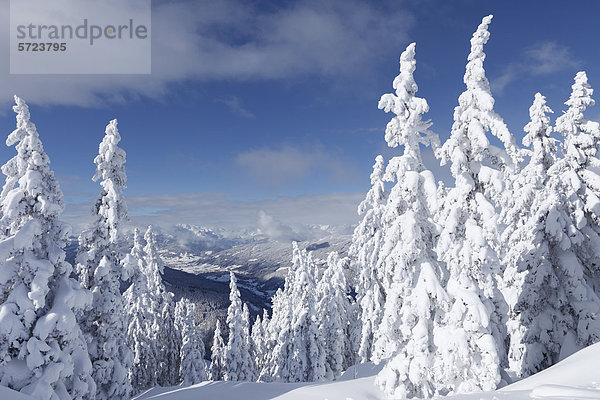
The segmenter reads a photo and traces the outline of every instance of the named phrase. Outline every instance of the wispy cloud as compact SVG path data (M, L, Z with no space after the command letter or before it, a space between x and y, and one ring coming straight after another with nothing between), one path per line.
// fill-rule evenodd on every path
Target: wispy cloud
M348 180L355 176L355 171L350 163L344 161L332 151L327 151L321 146L315 145L308 148L302 148L289 146L260 148L247 151L238 154L236 161L250 177L263 187L276 187L295 182L308 178L314 174L318 174L335 182Z
M263 2L246 2L242 0L153 1L152 18L152 74L148 76L138 75L83 75L79 76L43 75L18 76L8 74L8 63L0 64L0 102L10 102L13 94L17 93L32 103L89 106L146 97L160 100L170 89L170 84L193 81L265 79L270 80L287 79L309 75L335 77L364 73L378 57L396 50L407 38L406 32L414 24L412 15L394 3L389 5L368 3L355 0L339 0L324 2L313 0L304 0L266 8ZM9 38L8 7L0 7L0 34ZM8 40L0 43L0 51L8 55ZM395 32L392 39L388 33ZM118 53L113 58L118 60Z
M236 96L228 96L230 97L220 98L216 100L216 101L225 105L235 114L242 117L247 118L255 118L255 115L244 107L243 102Z
M491 81L491 87L497 93L502 93L507 86L515 81L524 77L535 76L548 75L568 69L575 69L580 65L580 61L574 58L569 48L553 42L543 42L525 49L522 54L521 60L517 62L509 63L505 68L501 75Z

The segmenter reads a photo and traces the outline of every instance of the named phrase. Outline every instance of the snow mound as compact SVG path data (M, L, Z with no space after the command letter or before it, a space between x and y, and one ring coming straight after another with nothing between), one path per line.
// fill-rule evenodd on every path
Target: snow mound
M323 383L266 383L244 382L205 382L188 387L156 388L142 394L136 399L177 400L209 399L230 400L264 400L268 399L285 400L323 399L334 400L385 400L384 394L374 385L375 376L382 367L370 363L365 363L351 368L343 374L338 381ZM533 376L494 392L476 393L443 397L437 399L460 400L504 400L557 399L581 400L600 399L600 370L597 365L597 361L600 357L600 342L580 351L551 367ZM0 399L14 399L0 392ZM28 397L14 397L15 400L24 400Z
M0 399L5 400L33 400L33 398L3 386L0 386Z

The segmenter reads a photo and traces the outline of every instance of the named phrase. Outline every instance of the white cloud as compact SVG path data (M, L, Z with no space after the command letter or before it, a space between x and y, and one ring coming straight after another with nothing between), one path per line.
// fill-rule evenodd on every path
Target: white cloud
M520 78L530 76L534 76L547 75L562 71L570 68L575 70L581 63L573 57L569 48L558 44L554 42L543 42L525 49L522 55L522 59L517 62L509 63L504 69L502 74L492 80L491 85L492 89L497 93L502 93L505 88L510 84Z
M126 197L132 226L146 226L150 224L162 227L168 227L181 223L238 229L250 228L255 229L269 226L269 221L260 221L261 212L276 221L283 233L287 230L286 226L293 231L301 231L303 225L329 225L336 226L358 224L357 206L364 199L364 193L337 193L291 197L280 197L273 199L254 201L234 200L223 194L215 193L181 193L175 194L132 196ZM75 233L80 232L91 220L90 214L91 200L89 202L67 205L63 219L72 225Z
M287 146L275 148L267 147L246 151L237 155L236 161L244 170L248 174L259 184L266 187L276 187L293 182L297 182L317 174L332 181L342 181L349 180L354 176L355 172L350 163L345 162L331 150L326 151L322 146L316 145L306 149L301 149L297 147Z
M13 94L17 93L32 103L90 106L110 102L122 102L132 98L147 97L158 99L168 92L170 83L198 80L284 79L306 75L316 75L334 77L341 75L355 75L367 70L373 59L396 49L406 40L406 33L413 23L412 16L394 5L369 4L355 0L324 2L306 0L260 10L256 4L237 0L190 1L155 1L152 13L152 75L39 75L21 76L8 74L8 62L0 66L0 101L9 102ZM9 30L8 6L0 7L0 34L8 38ZM0 43L0 50L8 55L8 40ZM117 63L120 55L114 54L114 58Z
M299 241L301 240L300 235L295 232L293 228L261 210L259 212L258 225L261 233L271 238L272 239L284 242L289 242L294 240Z

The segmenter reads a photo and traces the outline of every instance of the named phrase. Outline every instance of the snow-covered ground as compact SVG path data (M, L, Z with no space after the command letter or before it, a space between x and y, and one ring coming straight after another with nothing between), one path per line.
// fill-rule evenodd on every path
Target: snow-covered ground
M316 384L300 383L292 384L278 383L230 382L206 382L188 387L154 388L138 396L135 400L185 400L208 399L231 400L263 400L268 399L289 400L383 400L384 396L373 383L379 368L371 364L364 364L348 371L336 382ZM449 400L501 400L505 399L518 400L540 399L557 400L581 400L600 399L600 370L598 362L600 358L600 342L582 350L569 357L552 367L533 376L494 392L478 393L445 397ZM32 398L0 386L0 400L31 400Z
M358 365L357 371L350 369L336 382L317 384L298 383L294 384L276 383L224 382L206 382L188 387L160 388L153 389L139 396L137 400L191 400L195 399L244 400L262 400L266 399L289 400L383 400L384 396L373 383L379 368L371 364ZM447 396L447 400L501 400L505 399L518 400L540 399L565 400L579 400L600 399L600 370L598 362L600 358L600 343L584 349L542 372L497 391L464 395Z

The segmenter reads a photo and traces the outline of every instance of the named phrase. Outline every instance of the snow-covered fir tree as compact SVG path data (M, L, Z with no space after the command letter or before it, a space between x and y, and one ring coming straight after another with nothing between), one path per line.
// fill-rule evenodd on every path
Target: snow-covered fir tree
M203 341L200 334L198 323L195 313L195 305L186 298L183 298L176 303L175 312L176 319L182 341L180 353L180 381L185 385L192 385L208 379L207 368L204 359L205 350Z
M225 351L225 373L224 380L231 381L253 381L256 377L254 363L250 353L250 331L248 310L242 304L240 293L237 287L237 280L233 272L230 272L230 304L227 314L227 322L229 330L228 342Z
M145 267L145 254L141 235L137 227L134 232L134 240L132 250L123 261L123 267L131 272L131 284L123 295L128 316L127 343L133 353L133 362L129 369L128 376L133 388L133 393L138 393L143 390L157 385L158 374L157 367L159 355L158 343L154 327L159 321L157 300L153 297L148 285L147 269Z
M7 179L0 197L2 212L0 223L3 238L0 242L0 384L29 395L38 400L46 400L62 398L81 399L94 398L96 386L92 377L92 367L84 338L75 314L91 303L92 297L90 292L80 287L79 283L70 277L73 268L65 259L64 248L71 229L59 220L64 208L62 193L49 165L50 161L44 150L35 125L30 120L29 108L21 98L15 96L16 105L12 108L17 114L17 127L8 137L6 144L10 146L16 145L17 154L1 168Z
M565 199L559 199L558 204L546 218L546 232L554 236L554 241L559 244L561 250L556 252L554 263L560 286L558 291L561 317L552 328L555 342L560 343L562 349L557 358L565 357L577 349L597 342L600 338L600 301L598 297L599 280L600 244L598 221L600 177L597 173L600 163L597 152L599 147L600 129L597 122L587 120L583 115L587 107L593 105L594 101L591 97L593 91L584 72L578 72L575 78L570 98L565 104L569 106L568 110L556 120L556 130L564 136L564 142L562 148L563 158L558 160L549 171L551 181L549 186L561 187ZM556 353L552 353L553 361L557 361Z
M311 254L304 249L300 250L295 241L293 251L295 268L290 300L291 318L291 327L287 345L286 363L285 373L282 377L287 382L306 382L321 381L326 378L325 353L324 339L320 330L316 312L316 286L315 277L316 267Z
M98 156L93 160L97 167L93 180L100 180L101 192L93 208L94 222L91 228L80 234L77 258L77 269L82 286L93 293L93 306L81 314L81 322L88 341L88 347L94 370L93 376L97 386L96 398L100 400L128 398L131 391L131 386L127 374L132 358L132 354L126 342L127 325L126 314L120 289L123 273L121 262L122 256L118 249L121 225L127 218L127 212L122 190L126 186L125 161L125 152L117 146L121 139L117 126L117 120L112 120L106 127L106 134L99 146Z
M286 348L286 344L290 334L291 324L291 315L289 298L288 294L291 289L288 289L291 284L290 275L292 268L290 268L286 277L283 290L279 288L271 299L272 307L272 315L264 328L265 334L264 344L265 352L263 364L259 372L258 381L269 382L276 380L281 376L281 372L285 365Z
M556 120L556 131L565 137L562 148L563 158L558 164L559 173L567 184L569 201L575 209L576 225L587 239L581 244L580 256L589 273L588 278L596 293L600 293L600 153L600 126L599 122L587 120L583 114L588 107L592 106L596 103L591 97L594 91L589 84L586 73L582 71L576 74L569 100L565 103L568 107L567 111ZM594 343L597 339L580 337L583 343Z
M510 340L508 352L509 368L518 377L528 376L550 365L556 360L560 347L552 331L555 322L561 321L559 299L557 288L559 284L552 254L561 249L551 250L558 245L546 227L548 212L563 212L567 211L557 202L562 201L561 188L556 182L551 182L549 171L556 161L556 141L551 136L552 128L548 114L553 111L546 105L545 97L538 92L529 111L530 121L524 128L527 134L523 139L523 145L530 147L528 164L509 181L510 185L507 194L508 201L503 211L506 227L502 235L502 242L506 244L507 250L504 259L504 291L509 308L507 327Z
M343 371L353 364L355 358L351 356L352 348L350 341L350 309L351 305L347 294L348 288L344 272L344 265L349 261L345 259L340 259L338 253L332 251L327 258L327 267L317 286L317 316L319 323L319 328L324 340L326 361L325 365L326 369L325 378L329 381L340 376Z
M268 317L267 310L264 310L263 319L258 314L252 326L250 340L251 338L251 343L250 352L254 362L256 375L256 379L259 379L260 373L265 365L265 362L267 355L266 329L268 329Z
M225 362L225 350L226 348L222 336L220 320L217 320L212 343L211 352L210 379L214 381L224 380L226 368Z
M270 319L265 319L262 321L268 325L265 328L265 345L266 353L264 365L259 374L258 380L268 382L276 380L283 381L287 381L289 377L288 361L289 351L288 345L290 338L292 326L292 293L294 286L296 270L299 266L298 246L294 241L293 246L293 261L287 272L283 287L277 290L271 300L272 306L272 313Z
M353 338L360 343L354 343L354 347L358 348L359 356L363 363L372 359L373 347L381 320L385 301L385 293L377 273L378 261L378 256L383 239L383 220L382 216L387 199L383 177L385 168L383 156L379 155L375 160L370 178L372 186L368 192L364 201L359 205L358 210L359 215L363 215L363 219L354 230L351 246L348 253L353 262L353 268L356 279L357 302L359 307L361 325L361 333Z
M162 275L164 271L164 265L157 248L156 241L156 234L152 226L149 226L144 236L146 244L144 248L144 267L150 292L154 300L152 327L158 346L158 362L156 366L157 383L162 386L172 386L178 384L180 367L179 360L181 338L175 327L173 295L165 289L162 279Z
M383 241L379 255L378 275L385 292L385 302L382 319L374 345L373 358L378 362L385 361L385 366L377 378L378 385L389 395L395 398L410 397L427 397L439 391L434 383L433 366L436 354L434 333L448 307L449 299L443 287L447 274L443 265L438 262L434 250L439 229L433 222L433 215L437 208L437 187L432 173L423 166L420 145L439 147L439 138L429 130L431 123L422 119L422 115L429 110L426 100L415 96L418 88L413 76L416 65L415 58L415 44L411 43L400 56L400 73L393 82L395 94L383 94L378 107L396 115L387 125L385 139L390 147L404 146L403 156L391 158L384 179L395 183L390 191L383 215L384 226Z
M293 259L285 280L283 289L279 289L273 297L272 302L272 314L267 331L267 360L258 380L267 381L300 382L319 381L326 379L326 369L325 362L326 356L324 339L319 329L319 324L316 307L316 287L315 276L318 271L310 253L305 250L300 250L296 242L293 242Z
M491 15L484 18L471 39L471 48L464 78L466 89L459 97L459 104L455 109L451 134L438 153L443 164L450 162L455 185L446 195L438 222L442 227L436 250L440 260L444 262L450 274L446 289L452 301L452 306L435 341L440 353L433 371L438 382L437 387L456 392L468 392L478 390L494 390L501 380L501 369L505 363L505 318L507 306L498 284L502 271L496 250L498 246L498 216L493 199L498 200L503 188L501 169L513 167L519 156L513 138L500 116L493 111L494 100L491 94L483 65L484 57L483 47L489 38L488 26L492 19ZM503 142L505 151L492 146L486 134L488 131Z

